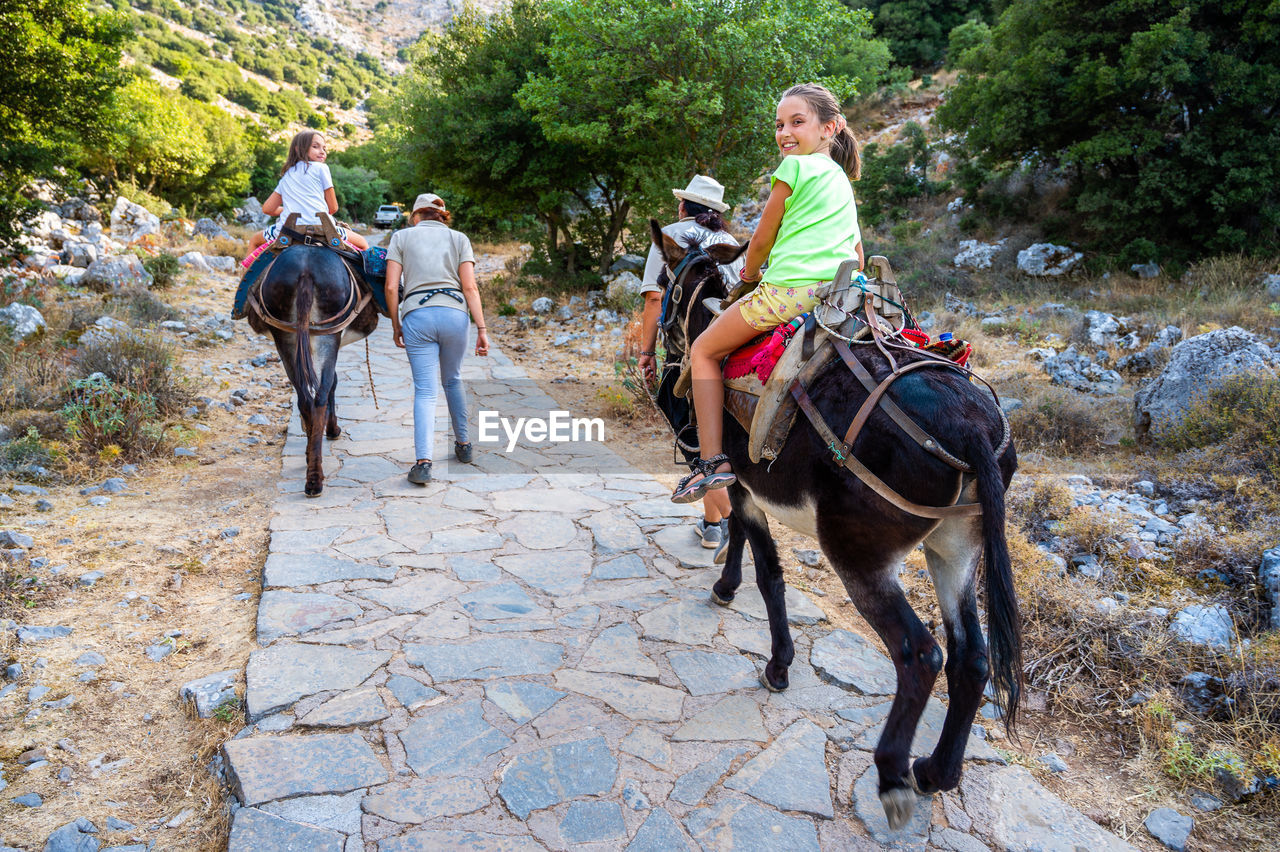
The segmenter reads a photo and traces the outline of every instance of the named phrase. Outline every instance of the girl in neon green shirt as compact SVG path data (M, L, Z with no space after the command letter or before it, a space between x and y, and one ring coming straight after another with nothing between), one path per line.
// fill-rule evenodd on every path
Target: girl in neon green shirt
M726 487L737 480L723 452L723 359L753 338L814 308L819 286L833 278L841 261L855 255L862 267L864 255L850 180L859 178L860 160L856 139L848 129L837 99L824 87L810 83L792 87L784 93L776 111L775 138L784 159L771 178L771 192L747 252L740 276L744 282L761 282L754 292L724 312L693 343L690 352L692 385L701 452L691 474L680 481L671 499L684 504L700 499L708 490ZM770 266L762 278L760 269L767 257Z

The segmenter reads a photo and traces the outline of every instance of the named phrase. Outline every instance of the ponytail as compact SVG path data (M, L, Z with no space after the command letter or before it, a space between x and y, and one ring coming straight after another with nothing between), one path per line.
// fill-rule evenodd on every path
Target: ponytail
M851 180L860 180L861 164L861 159L857 141L852 132L847 126L843 126L836 133L831 142L831 158L842 167Z

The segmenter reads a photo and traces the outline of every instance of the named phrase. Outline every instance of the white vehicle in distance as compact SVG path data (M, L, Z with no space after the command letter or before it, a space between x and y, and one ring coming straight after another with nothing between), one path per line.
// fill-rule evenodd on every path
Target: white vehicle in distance
M374 224L380 227L391 227L397 224L403 215L400 205L390 204L380 206L375 214L374 220Z

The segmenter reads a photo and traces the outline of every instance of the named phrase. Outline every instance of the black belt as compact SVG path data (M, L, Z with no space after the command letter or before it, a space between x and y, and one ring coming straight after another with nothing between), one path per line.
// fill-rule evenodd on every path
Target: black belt
M440 294L446 294L461 304L465 305L465 300L459 289L449 287L435 288L424 291L415 291L406 298L418 298L417 306L420 307L424 305L433 297Z

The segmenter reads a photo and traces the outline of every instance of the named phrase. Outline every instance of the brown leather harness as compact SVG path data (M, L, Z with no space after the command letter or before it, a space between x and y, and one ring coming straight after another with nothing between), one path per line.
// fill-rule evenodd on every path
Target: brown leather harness
M306 325L309 333L319 335L331 335L343 333L362 312L372 299L371 293L360 287L353 269L343 252L333 247L331 238L306 231L296 231L289 227L292 222L293 217L281 230L280 242L287 248L296 245L307 245L329 249L344 258L344 267L347 271L349 285L347 299L342 308L332 315ZM300 317L294 322L288 322L271 315L261 297L261 282L266 281L271 269L278 260L282 250L261 275L258 282L251 288L248 299L248 306L267 324L282 331L297 333L305 319Z
M909 436L925 450L962 474L973 474L973 467L952 454L935 438L917 424L885 394L896 380L913 371L928 368L952 369L969 378L978 380L991 390L1002 423L1003 437L995 452L997 457L1003 453L1011 439L1010 426L991 385L968 369L943 357L909 345L895 342L886 336L874 311L872 298L865 298L863 310L873 341L890 365L891 374L878 383L855 356L847 343L834 334L830 341L841 360L867 390L869 394L841 439L828 425L808 394L804 381L804 373L791 384L790 393L833 455L835 462L849 469L859 480L885 500L903 512L920 517L939 519L979 516L982 506L978 503L955 504L947 506L926 506L909 501L877 476L853 455L852 448L873 411L879 407ZM692 248L675 271L671 287L683 289L684 281L694 264L695 254L706 254ZM705 277L697 286L687 302L681 322L687 345L689 320L694 306L698 304ZM922 356L926 359L899 366L890 351L890 346ZM961 486L957 491L956 500L964 490Z
M888 502L903 512L924 518L943 519L981 515L980 503L969 503L938 507L921 505L906 499L873 473L853 455L852 449L861 431L877 406L925 450L963 474L972 474L972 466L948 452L939 441L919 426L886 395L889 386L900 377L918 369L931 368L952 369L967 377L976 378L991 390L1002 422L1003 438L995 453L997 457L1005 451L1011 437L1009 424L990 385L966 368L940 356L887 340L873 311L871 299L864 300L864 310L874 343L890 364L891 374L878 384L853 354L847 343L837 337L830 340L846 366L869 392L842 439L829 427L809 396L802 379L798 378L791 384L790 393L832 453L835 461L848 469L861 481ZM899 365L889 350L890 345L925 356L926 360Z

